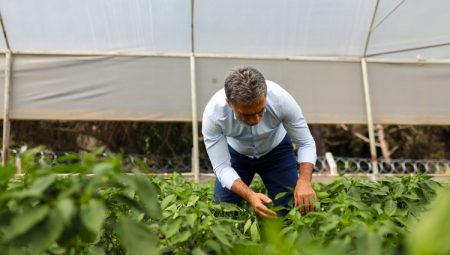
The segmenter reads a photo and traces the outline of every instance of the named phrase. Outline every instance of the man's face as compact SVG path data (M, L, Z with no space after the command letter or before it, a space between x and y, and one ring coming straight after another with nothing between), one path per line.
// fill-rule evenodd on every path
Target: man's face
M250 126L253 126L258 124L263 116L265 109L265 103L266 101L265 96L261 96L256 102L252 103L243 103L238 100L236 100L236 104L234 106L227 98L227 102L230 108L232 108L236 115L239 120L245 123Z

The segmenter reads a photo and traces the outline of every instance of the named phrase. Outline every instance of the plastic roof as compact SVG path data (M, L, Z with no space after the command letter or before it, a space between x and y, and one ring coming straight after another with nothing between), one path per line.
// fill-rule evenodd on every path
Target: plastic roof
M375 0L362 1L358 0L335 1L329 0L300 1L296 0L252 0L248 1L230 0L215 1L197 0L195 4L195 52L246 54L322 56L362 56L371 20L376 4ZM12 50L32 50L55 51L61 50L80 51L153 51L190 52L190 1L170 0L136 0L132 1L106 0L79 0L75 1L47 0L34 1L20 0L11 1L3 0L0 4L1 11ZM450 43L450 2L443 0L422 1L416 0L399 1L389 0L380 0L373 24L379 23L399 2L404 2L373 31L368 49L368 55L418 47ZM435 54L436 58L448 58L449 46L444 49L445 54ZM1 49L6 49L4 38L0 37Z
M326 0L215 0L195 0L193 30L194 51L197 56L197 90L199 115L210 96L218 89L229 70L237 64L251 64L263 70L266 77L286 87L299 101L307 117L313 122L335 123L350 122L364 123L366 119L359 58L364 56L366 44L370 87L375 121L383 123L450 124L450 105L447 98L450 93L450 64L427 64L423 68L423 61L450 60L450 1L444 0L421 1L417 0L348 0L344 1ZM190 111L191 100L186 95L190 94L189 58L175 58L165 59L150 57L144 60L139 57L67 56L67 52L81 53L92 52L115 52L142 53L157 52L179 54L191 54L191 2L187 0L41 0L37 1L15 0L0 0L0 10L11 50L14 56L13 75L14 91L11 118L183 120L192 118ZM270 60L271 57L336 57L335 63L303 61ZM130 86L125 97L129 101L125 112L120 101L124 86ZM5 38L0 36L0 49L7 51ZM160 96L174 94L170 105ZM38 52L61 52L61 55L45 56ZM202 54L219 54L217 58L202 57ZM105 102L101 107L94 102ZM377 59L383 63L371 63ZM369 33L372 21L373 32ZM345 58L354 59L348 63Z

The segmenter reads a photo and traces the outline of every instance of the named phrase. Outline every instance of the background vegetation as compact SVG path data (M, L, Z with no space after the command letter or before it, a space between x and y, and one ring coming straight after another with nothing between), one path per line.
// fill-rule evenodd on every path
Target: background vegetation
M19 147L24 144L33 147L43 145L52 150L59 151L74 151L85 150L89 151L102 146L114 152L134 153L148 155L157 155L175 158L180 155L190 155L192 147L192 123L180 122L84 122L62 121L16 121L12 121L12 147ZM413 126L389 125L376 127L378 156L383 157L421 159L450 159L450 126ZM325 125L311 124L310 128L317 144L318 154L322 155L329 150L334 156L370 158L367 127L363 125ZM207 156L200 136L200 145L202 158Z

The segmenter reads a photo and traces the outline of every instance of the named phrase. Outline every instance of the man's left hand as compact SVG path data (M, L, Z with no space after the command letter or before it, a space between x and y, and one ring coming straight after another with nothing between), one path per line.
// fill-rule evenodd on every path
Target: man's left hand
M317 202L317 196L313 188L312 187L311 182L299 179L296 185L294 193L294 201L295 207L299 206L300 205L304 205L304 207L300 208L300 213L305 214L309 212L314 211L314 202ZM312 197L315 200L311 200Z

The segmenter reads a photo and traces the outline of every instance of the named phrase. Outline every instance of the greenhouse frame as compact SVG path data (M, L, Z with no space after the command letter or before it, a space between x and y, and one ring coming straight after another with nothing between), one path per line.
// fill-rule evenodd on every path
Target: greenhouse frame
M224 78L233 67L240 65L251 65L261 70L266 79L275 81L288 90L300 104L308 123L335 124L343 123L366 124L369 132L373 174L378 174L373 124L450 125L450 2L442 0L421 1L405 0L332 1L328 0L305 1L287 0L278 1L262 0L239 1L235 0L208 1L204 0L142 0L126 1L94 0L66 1L50 0L32 1L18 0L14 1L0 0L0 20L3 34L0 38L0 83L3 117L3 161L9 154L10 120L110 120L133 121L192 121L193 141L199 141L198 125L204 108L212 94L222 87ZM200 175L198 142L193 142L192 174L197 181Z

